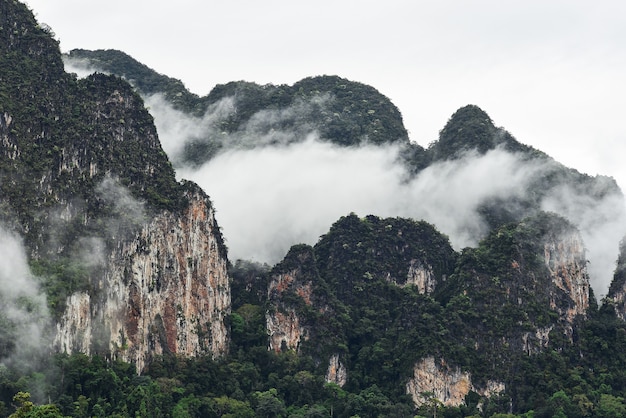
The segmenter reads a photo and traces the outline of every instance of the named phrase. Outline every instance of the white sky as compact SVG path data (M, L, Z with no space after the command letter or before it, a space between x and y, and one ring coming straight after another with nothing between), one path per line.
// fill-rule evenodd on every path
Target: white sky
M215 84L238 80L288 85L308 76L330 74L369 84L390 98L402 113L412 140L424 146L437 138L438 132L456 109L469 103L478 105L490 115L496 125L504 127L520 141L540 149L569 166L586 173L611 175L626 189L626 166L621 163L626 136L626 7L626 1L540 0L481 0L473 1L427 0L320 0L314 1L273 0L259 1L245 0L223 1L207 0L27 0L39 20L51 26L65 52L74 48L122 50L160 73L182 80L191 91L204 96Z

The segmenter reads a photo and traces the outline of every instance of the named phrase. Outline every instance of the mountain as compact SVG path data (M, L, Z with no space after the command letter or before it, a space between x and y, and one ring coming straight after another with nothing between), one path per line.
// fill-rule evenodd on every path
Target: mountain
M555 215L542 214L494 231L479 247L456 254L446 239L430 225L401 219L382 219L371 216L361 219L353 215L340 219L314 248L294 248L270 274L268 290L270 307L267 319L271 348L282 351L291 349L304 353L326 353L325 363L336 361L345 368L343 384L352 385L351 372L358 375L357 382L372 380L381 385L392 382L396 389L402 388L402 381L408 379L413 399L420 404L420 392L434 390L446 405L462 402L470 387L460 395L452 395L436 385L426 388L426 383L405 373L415 368L418 375L421 360L436 357L444 364L464 369L474 378L478 394L495 385L504 391L514 377L513 368L525 357L542 352L554 338L560 345L564 339L572 342L574 329L587 315L592 299L581 237L577 230L565 220ZM435 371L435 380L446 374L445 369ZM496 376L501 380L497 384L492 381ZM396 366L386 371L386 364Z
M400 147L398 159L405 165L409 177L415 178L427 168L449 161L461 161L469 155L481 156L495 150L501 150L515 156L516 161L528 168L528 183L521 186L512 183L511 188L520 188L504 199L497 196L487 198L480 205L482 220L491 228L532 215L545 209L562 214L579 225L581 217L590 218L598 215L576 213L582 200L604 202L623 199L621 191L613 179L602 176L589 176L562 165L544 153L520 142L504 129L496 126L487 113L476 105L467 105L457 110L442 129L439 138L426 149L410 141L399 111L387 98L371 87L334 76L311 77L300 81L291 86L260 85L241 81L216 86L206 97L200 98L189 92L180 81L161 75L120 51L110 50L73 50L64 56L65 62L72 68L116 74L128 80L145 99L162 96L172 108L194 118L193 124L200 127L184 144L182 153L169 152L176 168L198 167L210 161L221 152L234 149L278 146L305 140L314 131L320 140L343 146L355 146L360 144L395 145ZM626 216L622 207L613 205L615 209L610 216L617 219ZM161 117L171 123L170 117L160 109L154 109L157 120ZM550 202L556 194L565 194L558 203ZM178 141L186 141L183 131Z
M2 52L0 71L2 105L0 131L2 147L0 198L1 218L9 229L23 238L30 266L40 279L56 326L56 344L61 351L97 353L134 362L140 371L150 355L167 352L189 355L226 353L228 344L224 319L230 309L226 251L209 197L193 183L177 183L171 164L161 148L153 122L141 99L127 83L114 76L96 75L80 80L64 72L58 44L45 29L37 25L30 11L20 3L5 0L1 4Z
M291 86L270 84L262 86L255 83L240 81L215 86L206 97L200 98L187 91L180 81L159 74L120 51L112 50L100 50L94 51L75 49L65 55L65 61L72 67L115 74L129 81L143 97L161 95L177 110L199 117L218 109L228 108L212 122L212 127L185 144L180 160L174 160L177 165L191 164L200 165L209 160L222 150L238 147L256 147L261 140L264 144L285 143L302 140L313 131L318 131L320 138L342 146L353 146L364 142L376 144L399 142L408 146L408 134L403 124L401 114L389 99L372 87L335 76L311 77L300 81ZM272 133L286 131L295 132L299 135L285 137ZM257 115L271 111L271 117L260 120ZM252 130L254 134L253 143L249 142L247 135Z
M65 72L59 47L48 28L39 26L24 3L0 0L0 247L4 256L0 263L0 416L199 416L206 417L417 416L624 416L626 412L626 313L624 305L624 244L607 295L598 303L591 286L594 266L588 260L599 239L621 234L624 197L612 178L584 175L517 141L475 104L455 111L436 142L426 149L410 144L398 109L374 88L333 76L310 77L290 86L263 86L239 81L216 87L205 99L192 95L177 81L161 76L122 53L111 51L70 53L115 75L94 74L82 79ZM347 214L338 218L314 243L295 243L274 266L243 259L230 263L214 205L197 183L175 180L174 164L201 165L237 148L257 152L280 145L297 143L308 134L344 150L397 148L405 184L429 174L462 173L467 200L476 195L473 222L486 225L485 230L468 228L477 245L456 248L438 224L408 217ZM175 162L165 153L146 103L159 93L183 116L210 120L209 129L195 137ZM503 174L499 192L484 192L482 183ZM429 189L415 203L427 205ZM483 169L487 176L470 175Z

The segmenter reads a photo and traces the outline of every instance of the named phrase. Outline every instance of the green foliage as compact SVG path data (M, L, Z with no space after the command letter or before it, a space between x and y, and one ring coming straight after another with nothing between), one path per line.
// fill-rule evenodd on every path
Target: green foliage
M350 215L340 218L314 247L298 244L274 267L240 261L231 266L233 307L227 322L230 328L230 352L222 357L179 358L170 354L156 359L138 376L134 366L107 356L53 355L32 361L41 365L36 371L25 371L9 363L0 366L0 416L136 417L375 416L413 417L416 413L448 417L469 416L626 416L626 326L608 300L599 310L592 302L587 318L565 325L557 309L566 310L569 296L555 289L545 262L544 244L574 231L572 225L560 217L539 211L542 195L565 183L582 195L598 200L617 193L615 181L586 176L554 163L531 185L528 196L514 201L493 199L479 209L493 230L478 246L455 253L446 237L429 224L406 219ZM177 184L171 164L159 146L153 122L138 94L121 78L96 74L82 81L64 73L58 47L49 30L35 24L32 14L20 2L0 1L0 130L4 143L0 165L0 216L25 233L33 272L40 278L53 314L61 313L67 296L77 291L91 291L91 279L99 272L70 258L81 245L81 235L104 238L136 228L136 223L97 187L110 178L150 213L183 210L190 195L202 192L192 183ZM427 150L410 143L399 112L388 99L371 87L332 76L307 78L289 87L236 82L218 86L204 99L190 94L179 81L164 77L117 51L72 51L71 55L130 80L142 95L161 92L180 109L199 117L222 99L233 98L236 111L219 121L215 131L236 134L245 131L248 122L261 111L281 111L300 106L304 111L268 124L264 130L319 130L322 138L343 146L393 143L405 145L403 158L415 174L435 160L459 158L467 150L484 153L499 146L521 153L523 159L550 162L546 156L514 140L475 105L458 109L441 133L440 140ZM506 383L506 392L488 399L471 390L463 407L445 407L430 392L427 404L417 411L405 391L415 364L429 355L471 374L475 387L485 387L491 379ZM266 314L282 310L294 310L307 332L297 351L276 352L267 350ZM200 165L227 144L209 136L190 145L185 158ZM13 351L15 336L24 331L5 314L0 316L0 356ZM328 359L337 353L349 376L343 387L325 381ZM409 277L419 267L432 274L432 290L409 283ZM625 282L623 256L619 261L613 293ZM268 291L269 283L282 276L281 288ZM219 250L225 258L226 246L218 233ZM550 339L539 341L540 330ZM28 311L29 300L20 301Z
M42 289L46 292L48 306L53 316L59 318L65 309L66 298L76 292L83 291L87 291L91 289L91 284L90 277L91 269L80 262L75 261L71 259L60 259L55 261L43 260L33 260L30 264L31 272L40 280Z
M454 159L459 157L468 151L474 151L480 154L484 154L498 146L502 146L506 149L513 152L534 153L533 149L518 142L507 132L494 126L493 122L486 112L474 105L468 105L461 108L454 113L440 132L439 140L431 145L428 150L434 160Z
M298 113L294 118L280 118L266 127L267 132L274 130L302 133L300 140L313 130L319 131L321 138L340 145L349 146L365 143L381 144L394 142L409 145L408 136L399 111L385 96L372 87L335 76L307 77L291 86L281 85L259 85L251 82L239 81L216 86L206 97L201 98L189 92L180 81L159 74L120 51L110 50L91 51L75 49L66 56L75 63L120 76L131 82L143 97L159 93L177 109L195 116L201 116L221 100L230 97L234 98L236 111L218 123L216 131L230 133L243 132L254 115L263 111L284 111L291 107L299 108ZM207 131L204 136L186 145L183 163L201 164L209 160L224 146L219 135L215 137ZM415 152L410 160L420 159Z
M244 349L265 344L267 337L267 332L265 326L265 310L259 305L244 304L231 314L230 319L230 325L233 347Z
M17 408L15 412L8 417L11 418L57 418L55 417L63 418L63 416L55 405L47 404L49 405L35 405L30 400L30 393L26 392L18 392L13 398Z
M189 92L181 81L163 75L138 62L124 52L115 50L97 50L93 51L81 49L73 49L63 57L76 65L83 65L88 68L92 68L104 73L113 74L123 78L129 82L144 96L160 93L164 94L166 99L180 109L200 116L203 112L204 100Z

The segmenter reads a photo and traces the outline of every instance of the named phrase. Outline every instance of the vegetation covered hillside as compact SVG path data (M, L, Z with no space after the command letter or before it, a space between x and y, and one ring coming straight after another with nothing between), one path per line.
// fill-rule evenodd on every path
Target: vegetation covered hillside
M157 74L117 51L73 51L70 55L128 79L137 90L119 76L98 74L80 80L64 71L57 43L22 2L0 0L0 249L5 255L0 264L0 416L31 417L398 417L435 416L626 417L626 348L624 244L609 294L598 304L591 288L583 230L591 232L622 212L623 196L612 179L586 176L517 141L477 106L469 105L455 112L429 149L410 144L398 109L374 88L332 76L310 77L291 86L263 86L239 81L215 87L205 99L192 96L179 82ZM228 265L228 276L213 273L227 267L226 249L206 196L193 183L177 183L142 97L162 92L179 109L199 117L221 102L225 111L212 129L187 146L184 163L202 164L228 145L219 135L236 140L281 141L277 132L314 133L341 146L401 144L407 184L428 170L461 161L469 166L499 150L509 153L525 181L509 195L490 195L475 208L487 227L475 246L455 250L448 237L424 220L350 213L337 219L314 244L296 244L273 267L241 259ZM58 350L44 335L61 332L76 350ZM220 342L220 356L206 348ZM195 345L183 355L177 347ZM121 324L111 337L110 323ZM599 211L605 202L615 211ZM259 123L258 114L274 116ZM121 360L132 350L134 361ZM113 337L114 351L104 347Z
M408 172L409 180L417 178L427 169L449 161L456 161L462 164L499 149L514 156L514 163L527 171L523 176L529 180L521 185L511 182L511 193L504 199L499 195L489 197L480 203L481 220L492 228L530 216L545 208L557 212L579 225L589 219L591 224L603 222L595 217L623 218L626 214L621 205L606 203L623 199L622 193L614 180L603 176L589 176L562 165L541 151L521 143L503 128L496 126L487 113L476 105L467 105L455 111L440 132L439 138L426 149L409 140L400 112L387 98L371 87L334 76L309 77L290 86L269 84L262 86L250 82L238 81L215 86L207 97L200 98L187 91L180 81L159 74L120 51L110 50L74 50L65 55L66 62L71 65L119 75L130 81L145 99L159 94L176 110L193 117L198 130L190 139L181 134L180 141L185 141L182 154L174 153L170 156L177 167L199 166L208 162L222 151L244 148L279 146L305 140L314 131L320 138L342 146L373 144L383 147L392 144L400 146L398 160ZM594 201L603 206L586 213L580 207ZM613 208L606 214L605 205Z
M30 12L17 2L5 1L2 5L2 52L0 58L0 90L2 117L0 128L3 143L1 169L3 173L1 188L4 218L18 217L31 247L36 251L42 251L42 224L47 221L40 210L73 202L84 204L88 219L100 216L106 205L96 195L96 185L108 176L129 189L135 198L143 200L152 208L174 208L181 203L182 191L176 182L171 164L161 149L151 117L144 108L142 100L126 83L113 76L95 75L79 81L65 73L57 43L44 28L35 25ZM98 228L88 221L78 228ZM80 212L84 209L71 208L69 212Z
M388 99L372 87L335 76L321 76L304 79L292 85L259 85L255 83L240 81L215 86L206 97L200 98L188 92L179 81L159 74L119 51L111 50L72 50L64 57L71 65L118 75L130 81L144 97L160 94L176 109L198 117L215 110L217 106L227 106L229 110L225 114L218 117L211 129L207 129L203 134L186 144L181 160L174 163L181 165L192 163L199 165L209 160L221 150L239 146L253 147L259 145L253 141L276 143L303 140L307 134L317 131L321 139L345 146L367 143L379 144L397 142L408 145L408 136L399 111ZM274 131L296 132L300 134L286 138L279 135L268 135ZM250 140L245 133L253 130L256 138ZM223 140L224 134L229 134L227 142Z

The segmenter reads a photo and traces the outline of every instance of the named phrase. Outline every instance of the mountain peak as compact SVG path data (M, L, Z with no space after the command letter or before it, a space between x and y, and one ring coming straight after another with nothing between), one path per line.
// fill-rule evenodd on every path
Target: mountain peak
M476 105L471 104L460 108L452 115L445 126L440 132L439 140L430 146L429 150L432 154L432 160L438 160L455 159L470 151L484 154L493 149L500 146L511 152L528 152L536 154L536 150L517 141L512 135L502 128L496 127L488 114Z
M434 146L434 155L436 159L441 159L454 158L466 151L471 150L475 150L481 154L485 153L496 146L495 138L497 130L488 114L476 105L468 105L461 108L454 113L448 121L446 125L440 132L440 137L438 142Z

